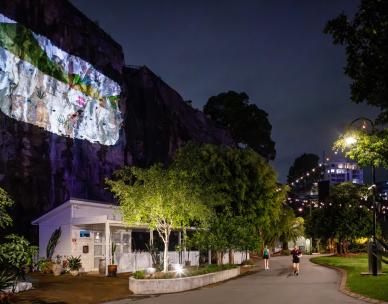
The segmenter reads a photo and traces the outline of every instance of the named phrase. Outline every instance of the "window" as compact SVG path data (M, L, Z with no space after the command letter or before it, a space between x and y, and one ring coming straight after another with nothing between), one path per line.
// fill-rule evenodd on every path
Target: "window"
M80 237L83 238L89 238L90 236L90 231L86 230L81 230L80 233Z
M148 251L147 247L149 244L150 238L150 234L149 232L141 231L132 231L132 245L133 251Z
M123 245L122 249L123 253L130 253L130 232L123 232L122 235L122 247Z

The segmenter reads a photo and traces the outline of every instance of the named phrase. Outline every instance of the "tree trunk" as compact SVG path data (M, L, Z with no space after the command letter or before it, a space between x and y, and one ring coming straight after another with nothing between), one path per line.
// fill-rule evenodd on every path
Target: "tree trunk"
M229 251L229 264L234 264L234 251L235 250L231 249Z
M167 241L164 242L164 246L163 263L163 272L167 272L168 270L168 247L169 241L168 243L168 238L167 236Z
M217 260L217 265L222 265L223 261L223 253L222 251L218 251L216 252Z
M282 249L283 251L288 250L288 242L284 241L282 243Z

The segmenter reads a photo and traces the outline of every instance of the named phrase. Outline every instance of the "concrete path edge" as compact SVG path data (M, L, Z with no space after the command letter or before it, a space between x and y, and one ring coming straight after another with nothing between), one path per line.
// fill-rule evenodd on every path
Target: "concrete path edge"
M340 275L340 280L338 286L339 291L349 296L369 303L380 304L388 304L388 302L383 301L376 299L370 298L354 292L349 289L346 287L347 277L347 273L344 269L330 265L317 263L310 258L310 262L311 262L317 265L332 269L337 271Z

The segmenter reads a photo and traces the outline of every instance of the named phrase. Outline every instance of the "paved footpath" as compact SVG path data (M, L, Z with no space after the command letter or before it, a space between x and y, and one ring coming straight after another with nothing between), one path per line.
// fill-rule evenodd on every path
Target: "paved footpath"
M340 278L337 271L313 264L309 261L309 257L303 256L301 259L301 274L298 276L293 276L290 269L291 257L275 257L270 260L270 271L259 270L259 272L208 287L204 287L200 289L174 294L169 294L147 297L133 297L129 299L111 302L111 304L125 304L129 303L144 304L224 304L232 303L235 304L267 303L271 304L294 303L302 304L305 303L339 304L358 303L366 303L350 297L338 291L338 282Z

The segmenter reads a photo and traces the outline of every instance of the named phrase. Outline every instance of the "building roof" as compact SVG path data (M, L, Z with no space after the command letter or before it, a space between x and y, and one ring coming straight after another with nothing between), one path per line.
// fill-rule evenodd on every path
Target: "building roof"
M70 206L74 205L78 205L95 207L111 209L118 209L118 206L112 204L101 202L95 201L76 198L70 198L69 200L58 206L52 209L30 223L33 225L37 225L43 220L49 217L54 215Z

